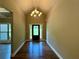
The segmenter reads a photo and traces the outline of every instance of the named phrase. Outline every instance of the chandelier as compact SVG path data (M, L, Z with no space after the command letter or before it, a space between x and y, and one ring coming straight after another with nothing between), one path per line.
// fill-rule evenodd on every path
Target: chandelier
M35 8L31 13L30 16L36 17L40 17L42 14L43 13L39 11Z

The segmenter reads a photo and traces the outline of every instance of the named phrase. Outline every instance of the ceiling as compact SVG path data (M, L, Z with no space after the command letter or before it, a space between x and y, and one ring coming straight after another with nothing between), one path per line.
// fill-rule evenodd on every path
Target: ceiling
M9 0L10 2L13 1L17 6L18 4L18 8L19 6L23 11L28 12L28 10L31 10L35 8L39 8L39 10L45 13L49 13L52 8L54 8L54 7L56 4L56 0ZM6 12L10 12L8 10L1 8L0 7L0 11L3 12L3 11ZM5 1L5 3L10 3L7 1ZM4 0L0 0L3 2L4 4Z
M8 12L8 13L10 12L6 9L1 7L0 10L0 12Z
M46 12L50 11L53 6L54 6L55 2L55 0L16 0L16 4L17 2L21 8L25 11L29 10L33 8L39 8L43 11Z
M0 7L0 18L4 18L12 16L11 15L10 11L7 10L7 9Z

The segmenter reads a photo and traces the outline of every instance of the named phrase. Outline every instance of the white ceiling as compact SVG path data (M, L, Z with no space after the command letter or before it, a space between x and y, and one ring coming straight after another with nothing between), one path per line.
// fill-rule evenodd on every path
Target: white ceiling
M4 8L0 8L0 12L10 12Z
M18 5L22 7L21 8L25 11L26 11L32 8L36 8L36 7L41 9L43 11L48 12L50 9L51 11L51 9L54 5L55 4L55 0L16 0L16 3L20 4Z

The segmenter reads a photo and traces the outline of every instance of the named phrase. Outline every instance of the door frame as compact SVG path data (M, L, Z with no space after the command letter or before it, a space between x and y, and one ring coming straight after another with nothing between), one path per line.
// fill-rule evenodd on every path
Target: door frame
M32 27L32 40L36 39L34 37L34 36L38 36L38 40L35 41L40 41L40 25L38 24L33 24ZM38 35L33 35L33 31L34 33L33 29L34 31L33 27L36 26L38 26Z

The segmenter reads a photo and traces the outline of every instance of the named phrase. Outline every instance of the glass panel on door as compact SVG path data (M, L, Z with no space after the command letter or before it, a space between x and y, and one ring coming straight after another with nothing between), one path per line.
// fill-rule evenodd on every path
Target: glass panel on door
M39 35L38 30L38 26L34 26L33 29L33 35Z

